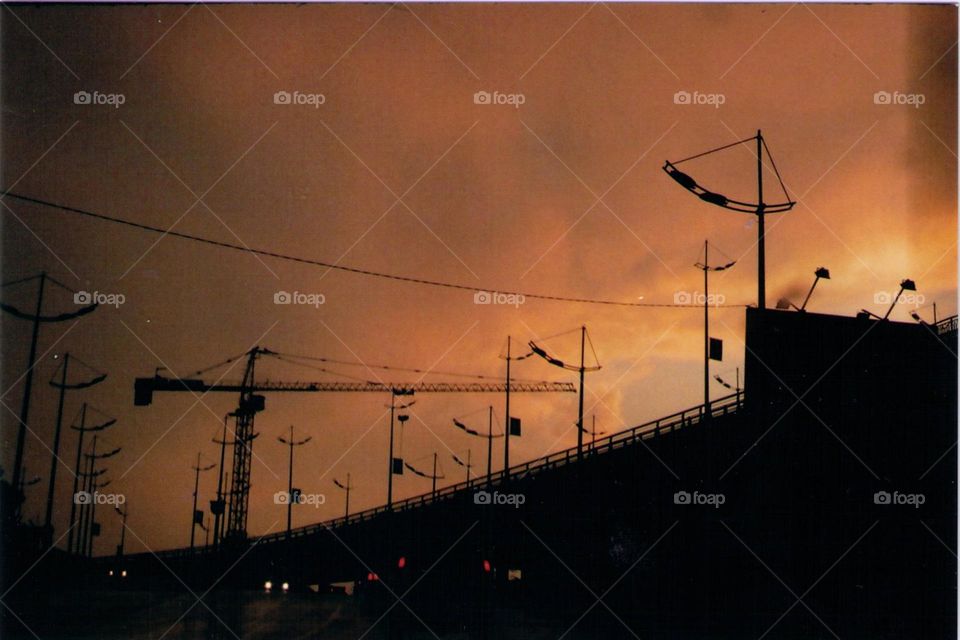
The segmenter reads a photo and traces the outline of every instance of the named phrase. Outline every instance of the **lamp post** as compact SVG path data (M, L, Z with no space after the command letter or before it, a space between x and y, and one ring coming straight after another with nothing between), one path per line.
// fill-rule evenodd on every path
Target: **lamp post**
M287 439L278 435L278 441L288 446L289 450L288 490L287 511L287 536L289 539L292 527L293 485L292 487L293 475L293 453L294 447L303 445L309 442L313 436L309 436L302 440L296 441L293 438L293 427L291 424L289 438Z
M77 383L67 383L70 353L66 352L61 367L61 378L59 382L50 379L49 384L55 388L59 388L59 397L54 439L51 454L51 463L44 524L45 534L50 536L49 543L52 543L52 524L53 506L56 483L57 472L60 461L59 456L59 449L61 434L65 396L67 390L76 390L91 387L106 379L106 374L100 374L89 380Z
M125 538L126 524L129 511L129 506L122 510L116 506L114 508L117 513L121 515L122 519L120 542L117 548L117 556L124 556L125 542Z
M193 468L195 471L195 483L193 495L193 507L191 517L190 551L193 552L195 544L195 529L197 524L203 525L203 512L198 512L197 509L199 481L199 476L201 472L213 469L217 465L213 464L205 466L200 466L201 457L201 453L197 452L197 464ZM198 524L198 513L200 517L200 521Z
M414 392L410 390L396 389L391 390L390 419L389 450L388 463L388 478L387 509L390 510L392 506L392 496L393 476L395 472L394 450L395 412L412 406L416 400L398 406L396 403L397 396L411 396ZM401 423L406 422L407 416L400 416Z
M349 517L349 504L351 485L351 477L348 471L346 485L341 483L336 479L333 480L334 484L341 489L345 490L345 519Z
M704 246L704 262L697 262L694 266L703 271L704 277L704 352L703 387L704 394L703 411L704 421L709 420L710 416L709 371L710 349L709 326L709 287L708 276L709 272L716 272L723 271L735 265L736 260L719 266L709 266L709 242L705 239Z

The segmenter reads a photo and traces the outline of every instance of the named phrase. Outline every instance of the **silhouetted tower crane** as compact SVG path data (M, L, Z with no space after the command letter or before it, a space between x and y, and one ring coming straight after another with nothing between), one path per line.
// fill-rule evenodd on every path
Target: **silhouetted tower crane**
M259 384L255 379L255 365L258 358L268 355L280 359L285 355L258 346L243 354L247 359L242 381L209 383L199 378L174 378L162 376L158 372L152 377L135 379L134 404L138 406L151 405L154 391L187 391L198 395L213 392L225 392L240 393L238 408L230 414L235 419L234 432L234 455L228 519L224 541L241 541L247 538L246 527L249 501L250 475L255 415L265 409L265 398L261 393L272 392L366 392L389 393L393 396L417 393L506 393L507 383L459 382L435 382L389 383L373 381L331 381L321 382L303 381L291 382L265 381ZM512 392L575 392L574 384L563 382L511 382L508 389ZM198 375L232 362L238 358L232 358L196 373Z

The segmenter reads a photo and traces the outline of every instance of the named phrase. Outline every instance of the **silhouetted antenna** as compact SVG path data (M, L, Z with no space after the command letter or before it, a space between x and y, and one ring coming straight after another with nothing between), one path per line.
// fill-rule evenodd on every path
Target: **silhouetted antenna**
M733 211L754 214L758 220L758 309L765 309L765 237L764 218L765 214L787 212L796 204L790 197L760 130L758 130L756 136L709 150L674 162L665 161L663 169L672 179L705 202ZM735 200L701 185L689 175L677 169L677 165L754 141L756 142L757 173L757 202L752 202ZM769 159L773 171L777 178L785 200L775 203L764 202L763 178L763 159L764 151Z

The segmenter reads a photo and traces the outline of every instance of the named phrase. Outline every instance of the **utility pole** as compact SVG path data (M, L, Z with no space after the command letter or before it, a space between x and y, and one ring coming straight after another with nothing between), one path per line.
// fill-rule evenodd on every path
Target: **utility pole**
M509 468L510 470L509 457L510 427L510 404L511 370L511 347L512 337L508 335L507 341L506 362L505 412L504 443L504 461L503 478L505 483L509 478ZM491 472L489 464L488 466L488 484L490 483L491 477ZM492 433L491 438L488 442L492 444Z
M99 432L115 424L116 420L112 418L103 423L93 426L86 426L87 403L83 403L81 410L80 427L71 424L71 428L79 432L76 459L74 467L74 474L73 493L71 499L71 506L70 525L68 539L68 552L80 552L79 534L76 538L77 543L74 547L74 527L77 520L77 501L80 478L85 475L80 465L83 454L84 435L88 432ZM79 529L83 529L83 520L81 516ZM84 485L84 492L87 486ZM83 504L80 509L83 511Z
M394 442L395 420L395 411L398 409L402 410L413 405L415 401L397 406L396 401L397 396L406 395L413 395L413 391L398 389L391 389L390 419L389 449L388 466L388 481L387 510L391 509L392 505L392 490L394 470ZM401 422L405 421L406 416L401 416Z
M492 446L493 436L492 431L493 409L492 404L488 410L488 414L487 455L487 485L491 484L492 478ZM468 482L469 480L469 450L468 452ZM509 439L509 433L505 433L505 438Z
M761 132L758 128L756 137L757 141L757 159L758 193L757 215L758 219L758 310L765 310L765 214L765 205L763 199L762 151L763 141Z
M34 371L36 364L36 355L39 337L40 324L44 322L60 322L76 318L94 310L98 304L90 304L73 313L60 314L49 316L42 316L43 296L47 279L75 294L72 290L51 278L43 270L39 275L28 279L39 278L39 283L35 310L33 314L25 313L8 304L0 303L0 309L20 318L32 321L32 334L25 378L24 389L20 413L13 472L12 476L16 502L15 511L16 522L20 521L23 500L21 480L26 433L28 429L29 413Z
M332 480L336 486L344 490L346 494L345 519L349 517L349 500L351 485L351 477L349 471L347 474L347 481L346 485L341 484L337 479Z
M125 543L125 538L126 524L129 510L129 506L122 510L118 507L114 507L116 512L122 516L122 521L120 542L117 548L117 555L122 557L124 555Z
M295 446L301 446L312 440L312 435L302 440L296 442L293 438L293 425L291 425L289 439L285 439L283 436L278 436L278 441L289 447L288 495L287 506L287 537L290 537L292 526L292 507L294 498L293 493L293 451Z
M708 301L709 297L708 292L709 252L709 244L707 239L704 243L704 265L703 269L704 283L704 367L703 372L704 404L704 420L709 419L710 414L709 387L709 317L708 313L709 305ZM761 292L764 285L760 284Z
M84 474L86 485L86 498L81 515L82 528L81 532L80 551L88 556L92 556L93 530L96 524L95 519L95 511L97 503L97 490L108 486L110 482L97 483L97 478L106 472L106 469L95 470L96 461L113 457L121 451L120 447L104 453L97 453L98 434L94 434L91 453L83 455L87 459L88 471Z
M227 441L227 422L230 414L226 414L224 418L222 437L219 441L214 437L213 442L220 445L220 457L218 473L216 500L211 506L211 510L214 515L214 530L213 534L215 546L219 546L222 536L222 532L226 502L224 499L223 491L225 452L227 444L235 445L236 441L230 442Z
M581 359L579 371L580 381L580 386L577 430L577 453L578 459L582 457L582 453L584 426L583 421L584 397L585 371L585 351L586 329L585 324L581 328Z
M67 383L70 354L66 352L63 359L60 382L50 381L50 385L60 390L54 440L53 442L44 528L52 543L52 520L53 506L59 458L58 454L61 435L65 396L67 389L76 390L91 387L106 379L106 374L101 374L90 380L84 382L69 384Z
M734 266L737 261L732 261L719 266L709 266L709 242L705 239L704 246L704 262L697 262L694 266L703 271L704 283L704 351L703 384L704 401L703 406L703 418L705 422L711 418L709 388L709 371L710 349L709 326L709 290L708 277L709 273L726 270Z
M437 474L437 455L436 451L433 455L433 461L432 484L432 488L431 495L434 500L436 496Z
M216 465L212 464L201 467L200 463L202 454L198 451L197 458L197 462L196 466L192 467L195 471L195 483L193 495L193 509L191 515L191 519L190 552L194 552L195 530L197 523L197 506L198 498L199 478L200 472L213 469ZM203 526L203 512L200 512L200 525Z

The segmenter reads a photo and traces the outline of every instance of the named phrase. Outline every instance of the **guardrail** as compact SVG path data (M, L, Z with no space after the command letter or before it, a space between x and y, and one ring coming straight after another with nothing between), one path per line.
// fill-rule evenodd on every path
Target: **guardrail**
M274 543L317 534L322 531L367 521L389 512L401 512L452 499L467 491L490 486L485 475L467 482L462 482L439 489L436 494L427 493L397 501L389 508L383 505L345 516L291 530L289 534L285 531L250 539L257 544ZM617 450L630 445L698 424L703 420L704 405L697 405L689 408L598 439L591 444L584 444L582 457L587 458ZM502 470L491 474L490 484L501 484L507 479L522 479L550 469L558 468L577 461L576 446L511 467L506 473ZM743 390L711 401L711 416L720 417L736 412L743 406L744 394ZM169 559L178 557L201 556L213 550L209 546L192 550L178 549L156 552L156 557Z
M958 327L958 316L955 315L939 321L934 325L937 334L940 335L953 331L957 331Z

